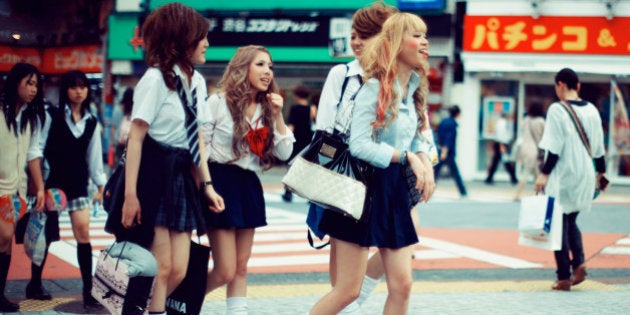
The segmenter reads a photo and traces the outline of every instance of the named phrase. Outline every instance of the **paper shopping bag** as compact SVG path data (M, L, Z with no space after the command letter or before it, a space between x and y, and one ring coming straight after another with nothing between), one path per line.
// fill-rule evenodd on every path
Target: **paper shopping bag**
M540 232L549 233L551 228L552 216L555 199L554 197L543 195L532 196L524 197L521 202L518 225L519 231Z
M553 251L560 250L562 246L563 211L553 197L541 195L523 198L519 218L519 237L518 244Z
M210 247L205 246L191 241L190 256L186 276L176 289L166 300L166 310L169 315L178 314L199 314L201 310L205 296L208 271L208 263L210 251Z

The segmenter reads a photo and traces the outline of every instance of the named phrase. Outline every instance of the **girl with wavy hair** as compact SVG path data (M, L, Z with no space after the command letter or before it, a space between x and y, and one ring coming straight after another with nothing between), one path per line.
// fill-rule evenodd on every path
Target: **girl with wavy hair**
M224 198L226 210L220 213L208 213L206 220L208 225L210 242L213 247L213 271L208 275L206 292L209 292L227 283L227 314L247 314L246 285L247 263L251 253L255 228L266 225L265 205L261 183L256 173L270 168L276 158L286 160L291 155L294 139L292 132L286 127L282 113L283 100L274 78L272 58L267 49L261 46L250 46L239 47L229 63L219 84L222 90L211 96L201 115L201 131L207 150L209 170L212 174L217 192Z
M41 124L45 118L44 113L42 81L40 73L35 66L25 63L18 63L10 69L5 81L0 102L0 154L0 312L19 312L19 305L6 299L4 292L11 259L12 241L17 221L25 214L27 190L27 174L24 170L27 165L33 183L36 188L34 205L37 211L42 211L44 207L44 186L41 169L41 151L38 147Z
M202 141L197 152L195 138L200 139L193 122L197 119L197 110L204 105L207 93L205 80L201 74L194 69L194 65L204 64L208 42L207 35L209 27L209 22L193 9L178 3L171 3L158 8L148 16L143 26L143 31L148 69L138 83L134 92L125 168L125 197L121 215L110 215L108 221L109 229L115 231L118 239L128 239L150 249L157 260L158 268L149 311L157 314L164 313L166 297L175 290L185 276L189 260L191 232L196 229L198 235L205 234L205 224L202 212L210 211L201 207L199 189L209 201L209 208L213 211L223 211L223 202L212 186L209 172L205 163L195 164L206 159Z
M421 134L427 128L426 111L426 97L428 93L427 73L428 41L426 37L427 26L418 16L407 13L395 13L385 21L380 33L364 46L361 62L367 80L356 96L350 131L350 151L355 157L365 160L375 167L375 172L370 182L371 213L367 221L365 237L358 238L339 229L327 228L324 217L320 228L337 241L337 261L341 262L353 259L352 264L338 263L336 286L314 306L309 314L335 314L358 296L367 264L368 248L373 245L379 248L388 287L388 297L384 307L383 314L406 314L412 282L411 272L412 248L418 240L410 212L413 205L408 197L404 168L407 162L417 177L416 188L423 193L423 201L428 201L434 191L434 181L429 159L430 145Z

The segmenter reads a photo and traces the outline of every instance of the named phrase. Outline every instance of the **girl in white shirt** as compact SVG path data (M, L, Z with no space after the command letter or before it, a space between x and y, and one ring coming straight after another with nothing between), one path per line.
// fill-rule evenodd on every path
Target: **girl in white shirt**
M0 152L0 312L19 312L19 305L6 299L4 293L11 257L13 235L17 221L24 215L26 209L27 175L24 169L27 165L36 188L36 200L35 209L40 212L44 208L44 186L40 169L41 153L38 148L39 124L38 119L44 119L42 82L40 73L33 65L25 63L18 63L12 67L7 76L4 84L2 98L0 102L0 144L2 148Z
M288 159L292 151L294 136L286 126L282 115L283 99L278 93L278 88L274 80L272 60L268 50L261 46L245 46L238 49L226 68L220 83L221 91L217 94L211 96L207 105L200 112L201 133L207 150L209 167L217 191L225 201L225 211L220 213L207 213L206 221L208 225L210 242L213 247L213 256L214 268L208 276L206 292L209 292L227 283L227 314L247 314L246 284L247 263L251 253L255 228L266 225L265 207L262 187L256 172L270 168L276 158L283 160Z
M210 210L221 211L223 207L222 199L215 193L205 162L195 166L196 147L187 136L187 122L194 121L194 106L200 107L206 96L206 84L201 74L194 70L194 65L205 63L209 22L193 9L178 3L171 3L158 8L148 16L143 26L143 30L147 64L151 66L136 85L127 149L125 176L125 198L120 219L110 213L107 227L116 231L117 237L128 237L151 250L157 261L158 270L148 311L153 314L165 314L165 298L176 289L185 276L188 264L191 234L194 229L199 234L205 234L205 225L202 212L210 211L201 207L199 195L199 179L203 182L203 192L210 202ZM201 161L205 159L203 144L199 142L199 150ZM125 229L116 228L117 220Z

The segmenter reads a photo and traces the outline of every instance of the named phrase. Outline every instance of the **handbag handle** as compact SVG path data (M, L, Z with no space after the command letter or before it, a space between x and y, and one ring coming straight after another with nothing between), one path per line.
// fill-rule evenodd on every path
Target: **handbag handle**
M119 255L116 259L115 270L117 270L120 259L120 258L122 255L126 246L127 241L123 241L122 248ZM112 251L113 245L109 247L109 250L106 250L105 253L105 258L103 259L104 261L107 257L111 257L110 254L111 249Z
M592 157L592 155L589 141L586 135L583 127L576 113L572 107L567 102L563 101L561 101L562 107L568 112L571 117L575 127L577 131L580 136L583 143L590 157Z

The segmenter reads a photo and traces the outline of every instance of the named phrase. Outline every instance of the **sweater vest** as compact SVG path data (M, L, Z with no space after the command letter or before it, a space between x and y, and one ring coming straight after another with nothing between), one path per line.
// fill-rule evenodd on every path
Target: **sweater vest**
M21 197L26 197L27 179L26 169L27 165L27 154L31 138L31 134L30 121L23 132L19 132L16 138L14 131L9 129L6 123L4 112L0 109L0 146L2 152L0 154L0 196L3 195L19 193Z
M51 118L51 125L44 151L44 156L48 162L50 167L50 173L46 183L46 188L59 188L65 192L68 201L81 197L87 197L88 177L89 173L87 160L89 144L96 127L96 119L92 116L87 120L85 129L82 135L78 138L75 137L66 122L64 108L56 108L50 107L49 111Z

